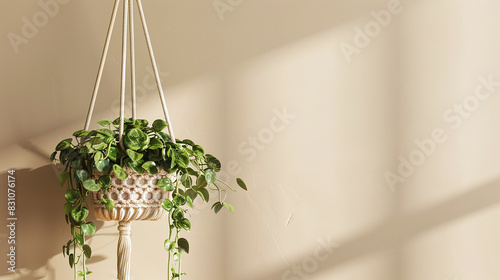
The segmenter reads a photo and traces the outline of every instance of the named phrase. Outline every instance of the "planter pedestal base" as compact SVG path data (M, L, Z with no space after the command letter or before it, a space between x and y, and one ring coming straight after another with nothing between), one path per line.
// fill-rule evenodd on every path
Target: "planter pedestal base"
M131 222L121 221L120 220L118 228L119 232L119 237L117 251L117 262L118 280L130 280L130 274L131 252L131 240L130 236L131 230Z

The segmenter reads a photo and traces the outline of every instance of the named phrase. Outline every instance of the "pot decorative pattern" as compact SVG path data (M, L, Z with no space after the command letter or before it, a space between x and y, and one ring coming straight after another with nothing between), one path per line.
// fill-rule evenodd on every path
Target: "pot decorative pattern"
M132 221L143 220L155 221L160 219L167 213L161 206L162 201L166 199L171 199L171 192L162 191L157 185L158 180L167 177L173 182L176 179L174 174L170 174L160 168L158 174L150 174L148 173L138 174L128 167L123 169L128 175L127 179L123 180L118 179L114 173L110 174L111 184L106 193L101 190L91 193L90 196L96 218L105 221L118 221L119 238L118 242L117 253L118 260L117 262L118 280L130 280L131 242L130 236ZM101 202L103 197L112 200L115 207L111 210L107 210ZM101 174L96 171L93 179L97 179Z

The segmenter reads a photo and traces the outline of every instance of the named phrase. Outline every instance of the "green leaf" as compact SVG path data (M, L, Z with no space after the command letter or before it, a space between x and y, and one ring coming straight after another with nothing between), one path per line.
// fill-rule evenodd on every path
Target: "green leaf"
M187 174L183 174L182 178L181 176L181 181L183 185L187 188L190 188L192 185L192 179L189 174L185 173Z
M189 189L185 192L185 196L191 198L191 201L194 201L198 195L198 194L195 190L191 189Z
M105 190L108 189L111 184L111 180L109 175L103 175L98 179L97 183L100 187L101 188Z
M206 158L208 167L211 169L213 169L214 172L219 172L221 169L221 164L219 160L215 157L213 155L207 154L206 153Z
M163 146L164 146L162 141L157 138L152 138L151 140L150 138L150 143L148 149L154 150L156 149L163 148Z
M139 153L138 153L130 149L127 149L126 151L127 155L131 158L130 159L135 162L140 160L141 158L142 160L143 154Z
M53 152L50 156L50 160L51 162L55 162L57 153L57 151Z
M204 175L200 175L197 179L197 185L196 183L197 188L205 188L208 184L208 183L205 176Z
M114 202L112 200L108 199L107 199L103 197L101 201L104 205L105 203L105 208L108 210L112 210L114 207Z
M103 155L101 151L97 151L94 156L94 161L97 162L101 160Z
M83 182L83 184L84 188L90 191L97 191L101 188L100 187L93 179L89 179Z
M167 142L171 141L171 139L169 135L164 132L161 131L159 132L158 133L165 142Z
M205 200L207 203L209 200L209 193L207 189L205 188L200 188L199 190L198 188L198 192L204 201Z
M139 129L135 128L134 128L130 130L129 130L124 137L124 142L127 147L133 150L142 150L146 149L149 144L150 139L148 135Z
M65 194L65 197L66 201L72 204L75 204L76 202L80 197L80 195L78 191L73 189L69 189Z
M71 215L71 212L73 208L73 205L72 204L68 202L68 204L67 202L64 206L64 211L66 215Z
M87 215L88 217L89 212L88 208L84 207L80 208L82 209L77 208L73 208L71 212L71 215L73 219L77 222L81 222L86 219Z
M170 212L172 209L174 205L173 206L173 202L167 199L163 201L162 204L163 209L164 209L168 212Z
M181 253L177 252L176 251L173 255L174 262L175 261L177 262L181 260ZM176 277L177 279L179 274L175 273L174 275L176 276L172 277L175 279Z
M217 202L213 204L212 208L214 211L216 215L223 207L223 205L219 202Z
M184 219L184 213L182 209L176 208L175 209L172 214L172 218L177 221L180 221Z
M108 125L112 124L112 122L108 120L100 120L102 121L98 121L97 123L102 126L104 127L106 126L110 126Z
M179 142L192 146L192 147L196 145L192 140L188 139L183 139L185 140L179 141Z
M88 135L89 133L89 131L85 130L79 130L73 133L74 138L75 137L83 137Z
M128 175L127 174L123 169L122 167L116 164L114 164L113 167L113 171L117 177L118 179L123 180L127 179Z
M204 175L207 184L212 184L216 179L216 175L214 171L210 170L206 170L205 173L205 177Z
M91 258L92 252L91 247L89 245L85 244L86 245L83 245L82 249L85 256L89 259Z
M174 190L174 186L171 180L167 177L160 179L157 183L157 185L161 190L166 191L172 191Z
M113 137L115 133L111 130L109 129L105 129L105 128L103 129L97 129L96 131L101 134L105 136L109 136Z
M195 145L194 147L193 145L193 150L194 154L198 157L202 157L205 153L204 149L200 146L199 145Z
M135 124L143 127L147 127L149 123L147 120L143 119L137 119L136 121L135 119Z
M77 168L81 167L81 161L79 160L75 160L71 161L71 167L73 168Z
M63 186L68 179L69 177L69 173L68 171L64 171L66 172L62 172L58 177L58 180L60 185Z
M189 155L185 150L180 150L182 151L177 152L175 156L175 161L179 166L183 168L187 168L190 162Z
M188 205L190 206L188 207L194 208L193 202L190 196L186 196L186 200Z
M113 146L112 145L109 149L108 153L109 158L113 161L117 161L118 153L118 148Z
M134 162L131 160L127 160L126 162L127 166L131 168L133 170L138 174L140 174L144 173L145 170L144 169L142 166L142 164L145 162L142 160L140 160L136 162Z
M177 206L182 206L186 204L186 198L184 196L180 195L176 195L173 199L173 203Z
M157 132L161 131L167 127L169 125L166 122L160 119L158 119L154 121L152 126L153 130L157 131Z
M229 204L225 202L223 202L223 206L228 209L231 213L234 213L234 207Z
M197 176L199 175L197 171L196 171L190 167L188 167L187 170L188 174L193 176Z
M153 161L148 161L143 164L142 167L143 168L150 174L156 174L158 173L158 169Z
M96 162L95 165L98 171L102 173L109 173L109 172L111 168L110 161L109 159L104 159L106 160L101 160Z
M83 277L84 275L85 274L81 271L78 271L77 274L78 277Z
M88 236L90 236L94 234L96 230L96 227L94 223L90 222L89 222L81 225L81 228L84 234Z
M82 169L78 169L80 170L76 170L75 175L76 173L76 176L80 182L82 182L86 181L89 176L89 174L86 170Z
M181 228L182 228L188 232L191 230L191 224L189 220L188 219L185 219L181 220L180 224Z
M189 253L189 242L184 238L179 238L178 240L178 244L179 252L184 252Z
M63 140L57 145L55 150L57 151L61 151L70 147L71 146L72 138L68 138L68 139Z
M105 149L108 145L105 143L99 140L97 141L94 142L96 143L93 143L91 147L96 150L101 150Z
M175 247L175 242L172 241L168 239L167 238L164 242L164 247L165 251L170 252L168 251L172 251Z
M246 191L247 191L247 187L245 183L241 178L237 178L236 181L239 186Z

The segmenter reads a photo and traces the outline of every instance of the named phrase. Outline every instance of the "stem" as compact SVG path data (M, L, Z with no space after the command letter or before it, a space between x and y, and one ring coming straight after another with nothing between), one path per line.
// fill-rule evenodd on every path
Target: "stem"
M171 280L171 273L170 269L171 261L171 251L168 251L168 259L167 274L168 280ZM171 215L170 211L168 217L169 231L169 235L168 240L172 239L171 238L172 233L171 220Z
M181 280L181 255L179 252L178 267L178 276L179 280ZM177 229L175 241L175 244L179 243L178 242L178 237L180 230L181 229Z
M76 265L74 261L76 258L76 245L77 247L76 239L73 239L73 244L74 248L73 257L74 255L73 261L74 277L75 280L77 279L77 272Z
M229 185L225 182L219 179L216 179L216 181L218 181L222 183L227 186L230 190L235 191L237 190L235 190Z
M85 263L86 257L84 251L82 254L82 266L83 276L83 280L86 280L86 261ZM82 234L83 238L83 245L81 246L85 245L85 235L84 235L82 230L80 227L80 234Z
M182 275L181 268L181 254L179 254L178 267L178 273L179 277L178 275L179 280L181 280Z

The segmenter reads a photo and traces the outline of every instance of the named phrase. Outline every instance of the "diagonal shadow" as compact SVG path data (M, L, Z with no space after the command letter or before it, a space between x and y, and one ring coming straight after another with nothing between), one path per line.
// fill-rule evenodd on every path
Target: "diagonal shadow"
M65 202L64 197L65 188L60 187L53 169L52 165L46 165L33 170L25 169L17 169L15 173L16 183L16 243L16 279L28 280L43 279L55 279L55 268L50 265L49 260L56 255L62 254L62 246L70 237L69 228L65 222L64 215L62 208ZM7 242L7 227L3 226L0 232L0 243L2 252L6 252L10 245ZM94 263L106 260L103 256L97 255L91 259ZM0 211L0 217L3 221L7 220L7 211ZM104 226L103 222L92 219L98 229ZM0 206L7 210L6 199L1 199ZM5 270L0 271L0 277L12 273ZM40 277L39 270L45 268L45 276ZM0 176L6 180L8 174L5 170Z
M318 268L313 274L324 272L332 269L341 264L371 252L402 246L415 236L465 217L500 203L500 177L442 203L419 212L402 216L386 222L358 236L353 238L340 246L335 250L328 260L319 264ZM282 279L283 274L289 269L286 265L281 267L242 279L243 280L278 279ZM289 263L297 264L301 263L303 259L295 259Z

